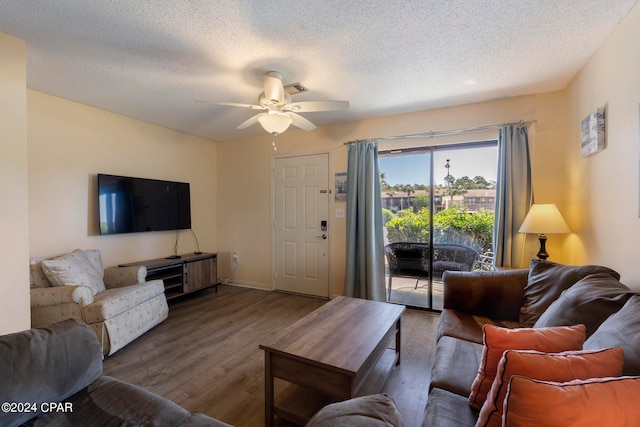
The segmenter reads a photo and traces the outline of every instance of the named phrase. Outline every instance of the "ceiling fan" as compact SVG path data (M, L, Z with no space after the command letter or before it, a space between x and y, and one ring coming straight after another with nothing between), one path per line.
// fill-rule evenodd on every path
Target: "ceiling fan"
M318 101L292 102L291 94L308 90L298 82L285 86L282 82L282 74L272 71L267 73L264 79L264 91L258 95L258 104L247 104L228 102L216 102L212 104L247 108L266 111L253 116L239 125L236 129L244 129L259 122L265 130L275 136L280 134L287 130L290 125L309 131L315 129L315 125L310 121L297 113L344 110L349 108L349 101Z

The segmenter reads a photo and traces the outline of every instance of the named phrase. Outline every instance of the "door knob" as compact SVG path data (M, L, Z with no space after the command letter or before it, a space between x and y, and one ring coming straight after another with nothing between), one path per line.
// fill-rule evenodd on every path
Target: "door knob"
M327 235L325 234L324 234L320 236L316 236L316 238L318 238L327 239Z

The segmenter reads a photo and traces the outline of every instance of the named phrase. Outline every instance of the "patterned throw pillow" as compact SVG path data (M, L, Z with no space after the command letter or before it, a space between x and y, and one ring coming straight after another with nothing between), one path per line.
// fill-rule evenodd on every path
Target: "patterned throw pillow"
M585 325L543 328L525 328L509 329L487 324L483 327L484 341L483 353L477 376L474 381L469 399L471 407L479 410L484 404L497 372L498 364L506 350L533 350L551 353L576 350L581 350L585 339Z
M75 250L68 254L48 260L42 260L42 268L45 274L53 286L75 286L82 285L90 287L94 296L105 291L105 287L102 274L89 259L83 251L79 250Z

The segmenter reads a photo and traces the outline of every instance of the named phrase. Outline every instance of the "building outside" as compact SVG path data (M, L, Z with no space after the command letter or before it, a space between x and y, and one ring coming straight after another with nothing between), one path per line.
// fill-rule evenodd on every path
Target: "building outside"
M447 195L447 189L434 189L434 203L436 212L455 206L462 207L469 212L477 212L481 210L486 210L493 213L495 209L495 189L472 189L468 190L463 194L451 196ZM422 207L428 207L429 203L429 194L428 190L416 190L411 192L395 191L383 192L381 196L382 200L382 207L390 210L394 212L405 209L412 208L417 211Z

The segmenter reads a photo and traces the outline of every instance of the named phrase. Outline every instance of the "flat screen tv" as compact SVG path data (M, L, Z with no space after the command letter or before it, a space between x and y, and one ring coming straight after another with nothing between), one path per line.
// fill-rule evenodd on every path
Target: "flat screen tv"
M101 235L154 231L191 229L190 200L190 187L188 183L102 174L98 174L99 229Z

